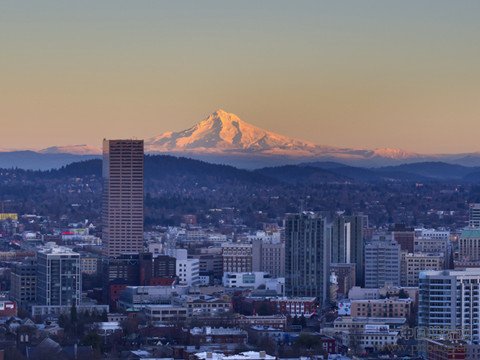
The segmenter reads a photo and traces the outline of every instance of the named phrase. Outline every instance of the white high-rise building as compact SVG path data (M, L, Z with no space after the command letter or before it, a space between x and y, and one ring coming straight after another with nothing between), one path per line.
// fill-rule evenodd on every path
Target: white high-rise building
M181 285L196 286L200 285L200 264L198 258L188 258L188 253L186 249L171 249L167 252L168 255L176 258L176 275L178 279L178 283Z
M462 270L460 271L449 270L439 271L426 271L420 272L419 279L419 298L418 321L419 328L425 336L432 338L444 338L450 334L455 333L459 335L462 339L478 344L480 340L480 268Z
M180 285L196 286L200 284L200 279L199 270L200 266L199 263L199 259L183 259L181 260L177 259L176 264L176 273Z
M68 248L50 244L37 252L37 305L60 307L70 307L74 305L78 307L80 305L82 289L81 282L81 268L80 255Z

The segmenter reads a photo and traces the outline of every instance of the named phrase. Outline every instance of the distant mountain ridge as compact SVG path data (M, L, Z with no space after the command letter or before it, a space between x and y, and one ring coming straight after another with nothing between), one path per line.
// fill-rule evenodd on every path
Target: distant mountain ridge
M480 153L425 155L392 148L368 149L354 149L319 145L312 142L297 139L259 128L241 119L235 114L219 109L187 130L163 133L145 140L145 152L151 154L167 154L192 158L219 164L225 164L247 169L251 169L287 165L310 162L339 162L349 166L366 168L392 166L408 163L429 162L442 162L466 166L480 166ZM53 146L37 151L0 151L0 167L19 167L29 169L46 169L63 166L73 161L84 160L84 155L92 158L101 156L101 147L86 145L72 145L68 146Z
M0 152L0 168L6 169L13 168L17 168L31 170L43 170L56 169L71 163L100 157L97 155L83 155L59 153L43 153L27 150L26 151L22 151Z
M480 181L480 167L467 167L438 162L408 164L378 168L365 168L349 166L341 163L329 162L303 163L304 164L267 167L255 170L238 169L232 166L207 163L203 161L167 155L145 155L145 182L168 178L170 182L176 179L188 180L194 183L203 179L208 178L219 185L227 183L248 184L273 184L314 185L330 183L365 183L388 182L442 182L475 183ZM75 162L57 169L37 172L38 176L59 177L81 177L91 175L101 177L102 165L101 159L89 159L79 162Z
M100 147L89 145L81 144L83 145L60 146L54 146L43 149L39 151L39 153L46 154L63 154L86 155L99 155L102 153L102 149Z
M300 166L311 167L329 171L356 181L363 181L367 182L376 181L454 181L474 182L480 175L480 167L471 167L441 162L423 162L373 168L355 167L333 162L314 162L310 163L300 164Z

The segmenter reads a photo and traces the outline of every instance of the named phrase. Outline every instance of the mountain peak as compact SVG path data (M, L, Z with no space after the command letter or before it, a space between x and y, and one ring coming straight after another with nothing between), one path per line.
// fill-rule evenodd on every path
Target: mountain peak
M203 123L209 123L217 121L221 122L223 126L230 126L235 122L239 123L243 122L236 114L230 113L222 109L218 109L198 124L199 125Z
M220 108L219 108L210 115L210 116L223 117L221 118L233 117L231 116L238 118L235 114L231 113L228 112Z
M265 130L244 121L237 116L222 109L218 109L207 117L192 127L184 131L163 134L147 140L146 145L151 152L158 152L189 151L199 153L216 153L227 152L231 153L240 152L270 153L279 154L286 153L291 154L299 151L303 154L307 148L311 149L317 147L314 144L307 142L294 139Z

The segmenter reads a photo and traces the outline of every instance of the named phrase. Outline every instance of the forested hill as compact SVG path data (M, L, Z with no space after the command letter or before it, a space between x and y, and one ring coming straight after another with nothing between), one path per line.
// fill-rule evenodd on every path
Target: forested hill
M209 209L236 208L235 218L250 225L268 221L281 221L285 213L299 211L301 204L309 210L360 212L368 213L371 223L401 222L412 224L422 223L431 226L458 225L463 227L467 203L480 201L479 172L477 168L460 167L443 163L426 163L385 168L356 168L337 163L314 163L265 168L253 171L238 169L231 166L211 164L201 161L170 156L145 156L145 190L146 196L145 211L147 224L177 224L181 214L193 213L198 215L200 220L213 221ZM69 164L56 170L42 171L32 171L17 169L0 169L0 201L8 212L34 213L71 221L89 219L99 223L101 207L102 175L102 162L99 158ZM445 211L453 213L445 217Z

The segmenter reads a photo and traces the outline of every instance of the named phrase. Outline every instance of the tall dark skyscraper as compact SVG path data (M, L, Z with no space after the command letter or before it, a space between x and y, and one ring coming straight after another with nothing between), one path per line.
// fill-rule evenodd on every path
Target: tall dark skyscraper
M332 223L329 227L329 234L331 241L331 263L351 263L351 227L349 222L345 220L345 217L341 215L336 215Z
M364 276L365 272L364 247L365 247L364 232L365 227L368 226L368 216L361 214L357 214L359 215L346 216L344 221L350 223L350 263L356 263L356 282L357 286L364 286L365 282Z
M286 223L286 244L285 248L286 268L286 294L289 296L310 296L317 297L322 305L325 301L327 292L327 281L330 256L330 250L326 235L326 219L316 214L307 212L299 214L291 214L287 216Z
M122 254L143 252L144 195L144 140L103 140L103 177L104 181L102 218L103 222L103 239L105 256L116 257Z

